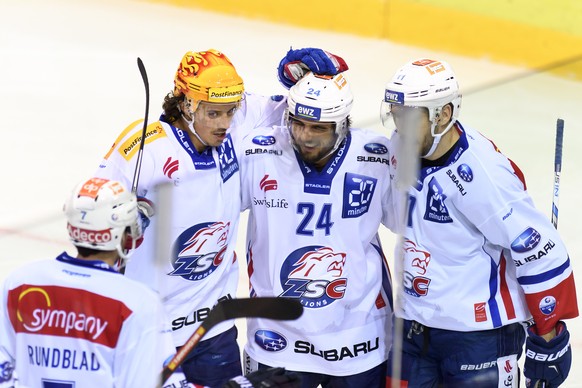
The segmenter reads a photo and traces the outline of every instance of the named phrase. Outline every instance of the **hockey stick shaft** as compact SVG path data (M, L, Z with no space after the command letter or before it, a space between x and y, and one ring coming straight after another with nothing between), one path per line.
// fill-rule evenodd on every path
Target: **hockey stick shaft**
M564 120L558 118L556 126L556 140L555 149L554 172L554 186L553 190L552 211L552 223L556 229L557 228L558 218L558 205L559 197L560 179L562 160L563 135L564 127Z
M555 155L554 164L554 185L553 189L552 212L551 220L553 225L557 230L558 216L558 209L559 191L562 157L564 123L564 119L557 119L556 130ZM540 381L536 383L535 388L547 388L547 381Z
M136 194L139 181L139 177L140 173L143 155L143 151L145 143L147 125L148 121L150 95L149 90L149 83L146 70L142 60L138 56L137 61L138 66L145 88L146 97L145 112L142 133L137 158L136 165L133 178L132 187L132 193Z
M299 318L303 312L303 306L296 300L284 298L268 297L270 298L246 298L225 300L218 303L210 312L208 316L183 346L177 352L174 356L164 368L162 372L162 382L163 384L181 364L188 355L196 346L207 332L216 325L227 320L245 317L263 318L277 320L293 320Z

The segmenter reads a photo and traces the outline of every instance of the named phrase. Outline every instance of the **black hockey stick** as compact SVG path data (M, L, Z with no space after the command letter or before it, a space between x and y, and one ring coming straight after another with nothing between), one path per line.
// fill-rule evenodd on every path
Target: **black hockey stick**
M555 154L554 167L554 182L552 206L552 211L551 220L553 225L557 230L558 218L558 209L559 193L560 179L562 160L563 137L564 125L564 119L557 119L556 128ZM546 388L548 383L544 380L541 380L536 383L535 388Z
M140 71L145 88L146 98L146 102L144 120L141 139L140 138L140 142L135 170L132 185L132 193L136 194L138 185L142 161L144 145L145 145L146 132L148 119L149 107L149 101L150 97L149 92L149 83L145 67L141 59L138 56L137 61L138 67Z
M554 165L554 185L552 207L552 223L557 230L558 216L558 207L559 193L560 179L562 160L563 135L564 127L564 119L557 119L556 130L555 158Z
M293 320L299 318L303 312L303 306L296 300L285 298L270 297L266 298L247 298L224 300L218 303L210 312L208 316L183 346L178 351L162 371L162 385L182 363L188 354L194 349L206 332L219 323L227 320L245 317L263 318L277 320Z

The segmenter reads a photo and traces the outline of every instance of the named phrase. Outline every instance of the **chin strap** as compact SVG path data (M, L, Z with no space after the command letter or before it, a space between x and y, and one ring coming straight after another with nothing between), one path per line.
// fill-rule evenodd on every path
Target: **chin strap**
M199 141L205 146L208 147L208 145L197 133L194 127L194 114L198 106L199 102L195 102L196 106L196 109L191 110L192 106L192 102L188 99L186 97L186 102L185 102L188 109L188 113L191 118L190 119L186 118L186 116L179 105L178 108L180 111L182 118L187 124L188 128L192 134L194 134Z
M428 152L424 155L423 154L422 158L426 158L431 156L434 153L438 146L443 135L445 135L452 127L456 121L457 120L452 120L447 126L441 133L437 134L434 133L437 124L436 124L438 117L437 117L431 127L431 134L433 137L433 142L431 147Z

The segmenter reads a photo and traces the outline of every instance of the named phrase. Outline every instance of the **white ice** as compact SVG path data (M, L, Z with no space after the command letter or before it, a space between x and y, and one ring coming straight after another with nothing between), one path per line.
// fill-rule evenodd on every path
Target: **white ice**
M174 73L184 52L216 48L226 53L235 64L248 90L264 94L281 94L286 91L276 82L276 65L289 47L321 47L344 56L351 68L349 75L355 95L355 106L352 114L356 126L370 127L386 133L379 123L378 114L384 84L401 64L413 58L432 57L448 60L455 69L464 93L460 121L483 132L525 172L530 193L539 208L550 216L553 181L553 161L556 118L565 119L565 138L559 208L559 229L567 246L582 289L582 247L578 241L582 211L580 204L582 179L582 98L582 83L492 62L485 58L477 60L451 54L395 44L387 41L297 28L144 2L124 0L0 0L0 279L19 264L36 259L52 257L66 249L74 253L67 241L61 209L63 201L73 185L93 172L119 132L144 114L144 88L136 64L137 56L143 59L149 75L151 94L150 121L160 113L162 97L171 90ZM573 367L565 387L582 387L582 319L568 321L574 352ZM388 232L381 232L386 251L391 252L394 239ZM242 236L239 232L239 257L244 257ZM246 281L241 273L240 295L244 295Z

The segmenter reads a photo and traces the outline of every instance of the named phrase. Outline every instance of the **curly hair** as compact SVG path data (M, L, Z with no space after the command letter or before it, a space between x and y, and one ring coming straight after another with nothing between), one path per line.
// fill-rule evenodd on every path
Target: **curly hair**
M162 106L164 113L164 115L169 124L173 124L181 118L182 114L179 104L184 100L184 95L175 96L171 91L164 97L164 101Z

